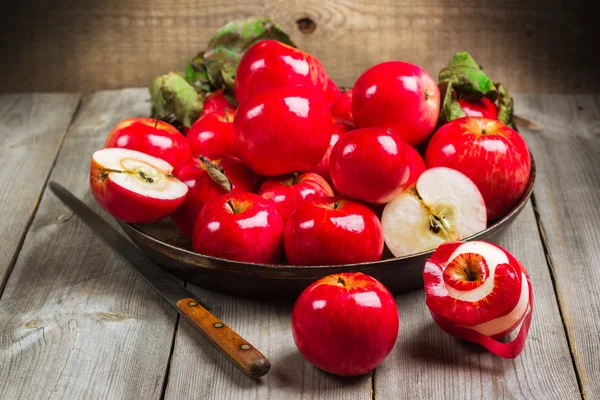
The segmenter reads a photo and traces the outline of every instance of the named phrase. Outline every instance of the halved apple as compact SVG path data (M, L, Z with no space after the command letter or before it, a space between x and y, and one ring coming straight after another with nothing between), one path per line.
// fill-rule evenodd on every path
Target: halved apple
M108 148L97 151L93 154L90 173L90 182L91 190L98 203L113 216L124 221L132 223L147 223L159 220L169 215L179 207L184 199L188 190L187 186L172 175L173 166L163 160L137 151L121 148Z
M466 176L460 172L446 167L438 167L427 170L421 174L416 183L403 191L400 195L386 205L382 214L382 225L385 242L392 253L397 257L420 252L432 249L445 242L459 240L485 229L487 221L485 204L482 196L475 184Z

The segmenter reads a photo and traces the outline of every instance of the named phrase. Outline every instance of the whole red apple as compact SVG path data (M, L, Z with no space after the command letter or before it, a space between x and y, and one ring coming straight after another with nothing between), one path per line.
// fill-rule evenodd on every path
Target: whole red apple
M458 102L465 113L466 117L482 117L492 119L497 119L498 109L496 105L485 97L478 101L474 101L463 99L459 99Z
M229 192L253 192L255 188L255 180L254 175L241 161L234 157L225 155L198 155L190 159L176 168L173 173L176 177L188 186L188 193L183 203L170 217L180 231L187 236L192 236L195 221L200 210L206 202Z
M373 66L360 76L353 88L352 95L352 113L355 124L358 128L371 127L390 128L406 142L412 146L416 146L427 139L434 130L438 120L440 105L440 93L436 82L426 71L415 65L400 61L389 61Z
M317 281L304 290L296 301L292 313L292 332L295 343L300 353L311 363L317 367L331 373L342 376L355 376L364 374L376 368L392 350L397 339L399 327L399 317L395 300L387 288L373 277L360 273L342 273L328 276Z
M186 138L191 150L191 154L213 154L236 155L236 145L235 138L233 134L233 123L235 112L231 110L220 110L200 117L190 128L187 133Z
M488 221L494 221L504 216L520 199L527 185L530 173L531 161L527 145L519 133L507 126L495 120L475 117L467 117L450 121L439 129L433 136L427 148L425 160L428 168L444 166L460 171L472 180L478 187L484 199L487 209Z
M192 243L194 251L203 254L238 261L261 263L274 263L279 260L282 248L284 223L273 203L255 194L242 192L235 192L218 197L205 203L198 215L195 225Z
M244 54L236 71L235 86L235 94L239 105L248 96L263 90L287 86L301 85L323 94L327 87L327 75L325 69L319 60L310 54L274 40L263 40L251 46Z
M339 197L327 197L310 200L300 205L286 223L284 238L285 253L289 263L293 265L334 265L375 261L381 259L384 244L381 224L374 212L365 205Z
M326 152L322 159L319 163L312 171L322 176L328 183L332 184L331 176L329 168L329 164L330 156L332 150L334 146L342 135L349 131L353 130L354 126L350 123L345 120L338 118L334 117L332 124L332 133L330 141L329 147Z
M175 167L188 159L191 155L189 146L184 137L176 128L165 122L156 119L148 118L129 118L118 123L111 131L108 136L103 148L124 148L134 150L162 159Z
M331 138L331 115L321 95L305 87L299 86L292 86L265 90L250 96L240 104L234 119L234 134L237 139L237 150L242 161L258 174L266 176L274 176L311 170L318 164L326 152Z
M229 101L224 95L224 89L220 89L210 93L205 97L203 107L201 112L200 117L209 114L216 112L223 112L226 110L231 110L235 112L236 106Z
M352 113L352 92L353 91L349 90L344 92L332 103L331 108L331 112L332 116L340 118L354 124L354 121Z
M323 96L324 94L325 101L327 105L331 107L333 103L341 94L339 87L337 85L332 79L328 78L327 80L327 84Z
M334 194L332 189L325 179L315 173L307 172L302 174L294 173L289 175L271 178L264 181L259 189L258 194L264 198L272 201L276 206L285 223L294 212L298 206L306 201L314 198L329 197L333 196Z
M410 168L410 175L408 181L405 186L407 187L416 182L421 174L426 170L426 166L423 159L416 149L412 147L407 145L406 150Z
M335 188L344 196L372 203L382 204L390 201L406 187L410 174L410 161L407 154L407 144L403 142L401 138L389 130L381 128L364 128L348 132L341 137L332 150L330 158L330 172Z

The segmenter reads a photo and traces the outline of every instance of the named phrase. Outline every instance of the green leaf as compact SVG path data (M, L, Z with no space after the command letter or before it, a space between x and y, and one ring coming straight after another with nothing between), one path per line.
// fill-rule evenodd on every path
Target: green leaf
M514 105L513 99L509 96L508 92L504 86L500 83L496 83L498 90L498 121L499 121L511 127L514 127L513 121Z
M485 96L492 101L496 101L498 94L497 89L491 79L487 76L483 70L467 52L458 52L453 58L446 68L442 69L439 75L439 82L451 82L454 90L462 96L469 97L473 99L480 99Z
M445 81L439 84L440 89L440 93L443 99L443 100L440 112L440 119L439 124L440 126L450 121L459 118L467 116L458 102L456 93L453 89L453 85L451 81Z
M196 120L199 116L203 106L203 94L197 91L181 76L176 73L172 73L158 77L151 83L150 89L152 108L152 116L167 120L171 122L174 119L180 123L185 127L190 127Z

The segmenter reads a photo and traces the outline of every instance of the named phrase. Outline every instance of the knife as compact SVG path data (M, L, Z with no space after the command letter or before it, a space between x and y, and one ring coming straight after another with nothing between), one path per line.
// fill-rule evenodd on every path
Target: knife
M174 278L153 262L128 240L111 226L99 215L65 188L56 182L50 182L49 186L52 192L86 224L92 231L121 256L166 300L182 315L188 319L200 332L206 338L248 376L256 378L263 376L269 371L271 365L267 358L258 350L212 314L187 290Z

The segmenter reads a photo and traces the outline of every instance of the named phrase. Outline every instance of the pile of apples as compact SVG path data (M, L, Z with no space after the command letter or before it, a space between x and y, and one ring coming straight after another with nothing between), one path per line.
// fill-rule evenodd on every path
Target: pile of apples
M282 252L291 265L345 264L375 261L381 259L385 244L396 257L437 248L441 243L460 240L486 228L488 222L502 218L522 196L529 178L530 160L526 144L516 131L496 120L498 107L486 98L475 100L462 98L458 100L466 116L440 125L440 90L434 79L420 67L403 61L390 61L373 66L361 75L352 89L341 93L317 57L274 40L263 40L250 47L241 59L235 78L235 104L219 90L207 96L200 118L183 134L168 123L148 118L132 118L121 122L112 129L103 149L93 155L90 179L93 194L101 205L115 217L131 223L148 223L170 216L177 227L192 240L195 252L240 261L263 263L282 262Z

